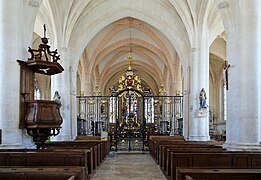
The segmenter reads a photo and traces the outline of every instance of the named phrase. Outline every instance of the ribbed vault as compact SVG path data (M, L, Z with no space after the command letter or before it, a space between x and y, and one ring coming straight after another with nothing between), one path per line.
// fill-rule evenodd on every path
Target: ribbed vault
M131 51L134 58L133 65L144 81L152 86L155 94L162 84L164 84L168 92L173 94L173 88L176 82L181 81L180 77L183 77L181 68L190 66L190 56L191 50L197 46L198 41L197 37L199 33L210 33L209 44L224 30L221 18L214 0L185 0L181 1L177 0L136 0L138 1L128 0L124 1L120 0L87 0L83 1L73 0L56 1L52 0L43 0L35 24L35 33L42 34L41 25L45 23L48 26L47 33L51 40L50 44L67 52L68 58L67 65L76 71L79 75L81 80L81 89L91 91L95 85L99 85L105 94L110 83L116 80L118 76L126 70L126 64L125 59Z

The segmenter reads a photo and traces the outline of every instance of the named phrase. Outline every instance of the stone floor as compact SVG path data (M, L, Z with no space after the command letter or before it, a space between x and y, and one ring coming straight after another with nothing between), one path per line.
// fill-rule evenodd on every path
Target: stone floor
M117 153L111 152L110 154L105 161L99 168L91 179L92 180L166 180L165 176L164 176L159 167L151 157L148 153L132 152L128 153L128 152Z

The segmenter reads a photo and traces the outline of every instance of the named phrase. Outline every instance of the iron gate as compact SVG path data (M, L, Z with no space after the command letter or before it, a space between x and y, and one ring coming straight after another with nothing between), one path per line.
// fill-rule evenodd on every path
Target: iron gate
M182 113L183 101L182 96L143 96L132 91L126 91L126 93L115 96L77 96L78 105L77 126L77 135L94 135L99 136L103 131L107 132L112 144L111 149L116 151L121 150L147 150L147 141L150 135L170 135L183 134L183 118Z

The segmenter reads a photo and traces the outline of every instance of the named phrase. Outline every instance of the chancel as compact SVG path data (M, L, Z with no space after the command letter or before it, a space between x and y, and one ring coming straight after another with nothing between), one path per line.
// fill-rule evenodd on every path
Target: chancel
M1 33L0 98L0 179L107 179L214 179L261 179L261 132L260 64L261 58L261 4L260 0L114 0L99 1L95 0L25 0L0 1Z

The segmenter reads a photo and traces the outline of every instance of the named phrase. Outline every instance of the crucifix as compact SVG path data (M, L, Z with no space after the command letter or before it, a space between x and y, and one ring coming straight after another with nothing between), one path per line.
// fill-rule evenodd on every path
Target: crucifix
M226 90L228 90L228 70L230 67L230 63L229 65L227 61L225 61L225 65L223 69L224 69L225 73L225 78Z

